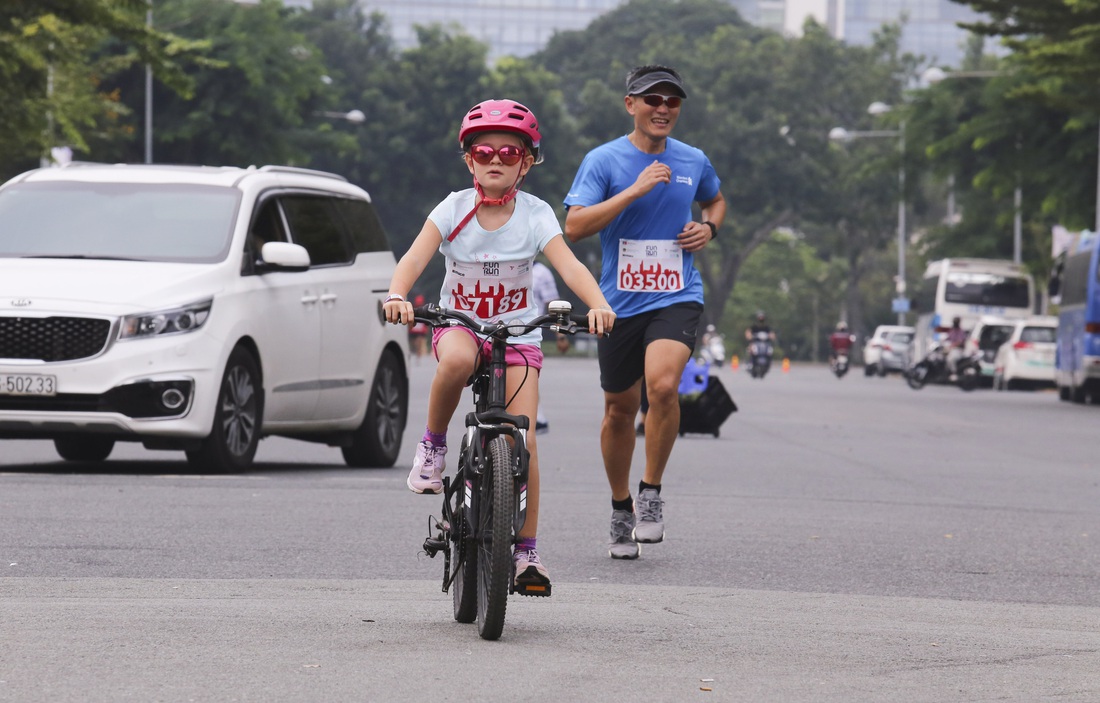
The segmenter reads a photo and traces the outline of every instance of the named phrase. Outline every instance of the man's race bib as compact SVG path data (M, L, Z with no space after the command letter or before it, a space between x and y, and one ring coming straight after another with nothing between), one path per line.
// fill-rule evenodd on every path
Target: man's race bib
M453 309L473 315L484 320L494 320L505 315L522 313L529 305L532 278L530 261L519 261L451 262L446 275L444 290L449 292Z
M678 243L673 240L634 240L622 239L619 246L617 290L636 292L669 292L682 290L684 286L683 271L683 253Z

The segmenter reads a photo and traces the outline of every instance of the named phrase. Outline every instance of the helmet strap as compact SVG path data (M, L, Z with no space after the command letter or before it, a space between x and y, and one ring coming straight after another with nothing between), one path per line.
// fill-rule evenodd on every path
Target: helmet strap
M501 206L506 204L517 197L519 189L525 177L522 172L517 178L508 192L500 198L489 198L485 196L484 191L482 187L475 177L473 181L478 198L474 206L446 238L448 242L453 241L458 234L473 218L478 210L482 205L497 206Z

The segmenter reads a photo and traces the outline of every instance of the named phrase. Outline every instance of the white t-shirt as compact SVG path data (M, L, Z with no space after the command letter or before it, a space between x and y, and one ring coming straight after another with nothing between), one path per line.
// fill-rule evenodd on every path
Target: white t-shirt
M561 235L561 228L550 206L545 202L521 190L516 196L514 212L505 224L493 232L483 229L474 216L450 243L447 237L475 205L479 196L472 188L452 193L427 216L438 228L444 239L439 249L446 259L446 271L440 294L440 305L463 312L482 322L527 322L539 314L532 293L532 272L534 259L553 237ZM539 344L542 332L536 330L524 336L510 339L510 343Z

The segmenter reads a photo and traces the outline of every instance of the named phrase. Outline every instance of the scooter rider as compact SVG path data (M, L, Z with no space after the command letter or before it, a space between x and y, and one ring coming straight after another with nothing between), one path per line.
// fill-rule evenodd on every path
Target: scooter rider
M770 326L767 322L764 311L757 311L754 322L745 332L745 339L750 342L754 341L756 334L762 332L767 334L768 340L774 343L776 337ZM751 352L747 349L747 353L751 356Z
M829 363L831 368L835 364L837 356L841 353L848 354L855 341L854 335L850 334L846 322L841 321L836 324L836 331L829 336L830 350Z
M968 334L966 331L961 328L961 317L953 317L952 326L948 331L946 335L945 344L947 352L946 362L948 371L952 375L956 374L958 360L963 356L963 350Z
M701 340L702 344L702 357L710 363L723 364L725 357L725 349L722 335L717 330L714 324L708 324Z

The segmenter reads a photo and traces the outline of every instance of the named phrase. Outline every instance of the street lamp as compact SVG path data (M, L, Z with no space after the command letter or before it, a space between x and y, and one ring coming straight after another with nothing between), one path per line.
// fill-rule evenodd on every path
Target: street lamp
M362 124L366 119L365 113L357 109L353 109L345 112L335 111L315 111L313 114L324 117L335 119L342 119L354 124Z
M909 306L906 296L906 265L905 174L904 162L905 152L905 122L901 121L897 130L884 130L852 131L838 126L829 131L829 140L845 142L861 138L897 137L899 141L898 198L897 232L898 268L896 283L897 297L894 301L894 310L898 313L898 325L905 325L905 315ZM877 101L868 106L868 114L879 115L891 111L893 107Z
M150 165L153 161L153 70L151 64L145 63L144 132L144 163ZM153 27L153 0L147 0L146 27L151 31ZM230 0L239 5L257 5L260 0Z
M1013 197L1014 216L1013 221L1013 262L1018 265L1022 263L1022 178L1019 166L1021 145L1019 135L1017 135L1016 146L1017 157L1016 182ZM1003 72L994 70L953 71L948 72L936 66L931 66L921 73L921 82L925 85L935 85L948 78L989 78L1003 75ZM1097 224L1100 228L1100 208L1097 209ZM1100 184L1098 184L1098 191L1097 202L1100 203ZM1100 163L1098 163L1098 173L1100 173Z

